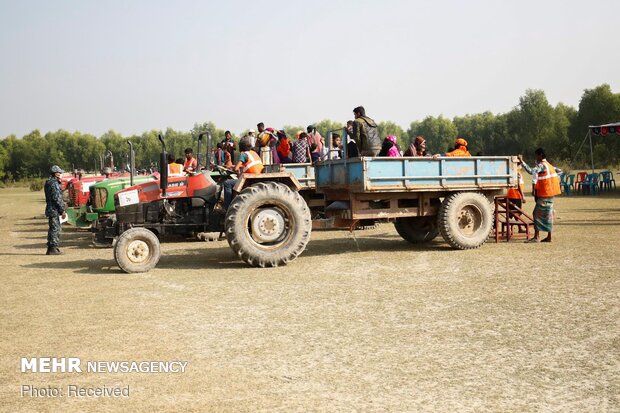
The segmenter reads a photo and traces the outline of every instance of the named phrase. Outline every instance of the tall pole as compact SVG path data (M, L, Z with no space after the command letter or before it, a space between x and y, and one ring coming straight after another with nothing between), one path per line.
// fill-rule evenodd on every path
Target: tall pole
M592 173L594 173L594 167L593 154L592 141L591 132L590 128L588 132L590 143L591 161Z

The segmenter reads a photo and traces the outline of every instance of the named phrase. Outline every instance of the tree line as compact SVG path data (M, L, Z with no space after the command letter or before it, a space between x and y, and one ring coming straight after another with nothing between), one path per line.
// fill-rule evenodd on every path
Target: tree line
M495 114L489 111L450 118L442 116L431 116L411 122L407 131L392 121L382 121L378 123L380 136L396 135L403 150L418 134L426 137L428 150L433 153L445 152L452 147L456 136L467 139L471 154L494 155L525 154L527 159L537 147L543 147L553 162L582 168L589 164L589 142L577 152L588 131L588 126L620 121L620 93L613 93L608 83L583 91L577 110L562 103L552 106L542 90L527 90L513 109L506 113ZM111 152L116 166L120 168L126 166L129 148L126 140L133 142L138 167L145 168L158 161L161 148L157 134L163 134L169 152L181 158L186 147L197 149L197 137L201 132L210 131L214 143L223 140L225 130L218 128L213 122L195 123L191 131L179 131L169 128L164 131L152 130L138 135L124 136L111 130L99 137L89 134L60 130L42 135L38 129L20 138L11 135L0 140L0 180L7 181L47 176L50 165L55 164L70 172L73 168L95 171L108 164L110 159L104 155ZM620 139L616 134L605 137L593 137L595 163L598 167L619 165ZM324 137L329 131L343 128L346 123L326 119L313 124ZM282 128L293 140L298 130L305 130L305 126L285 124ZM233 136L237 141L247 130Z

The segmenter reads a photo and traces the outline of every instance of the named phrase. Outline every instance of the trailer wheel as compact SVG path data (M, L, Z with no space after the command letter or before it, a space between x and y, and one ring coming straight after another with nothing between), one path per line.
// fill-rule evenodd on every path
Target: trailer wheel
M407 217L405 218L397 218L394 222L395 229L402 238L411 243L417 244L431 241L439 235L439 229L435 217Z
M486 197L482 193L466 192L461 192L457 193L453 193L446 197L440 207L438 221L439 229L445 241L450 244L453 248L464 250L477 248L484 244L488 238L493 222L492 208Z
M142 228L132 228L122 233L118 238L114 248L114 256L117 263L122 270L128 273L136 273L147 272L156 266L161 256L160 245L159 241L156 235L148 229Z
M244 189L234 198L229 207L225 221L225 231L228 242L232 249L242 260L255 267L275 267L286 264L294 259L303 252L310 238L312 225L310 211L306 203L300 195L286 186L273 182L261 182Z

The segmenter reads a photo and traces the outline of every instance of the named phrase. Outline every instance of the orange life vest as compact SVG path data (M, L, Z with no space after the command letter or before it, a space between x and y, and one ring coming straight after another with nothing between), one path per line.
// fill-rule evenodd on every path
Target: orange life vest
M169 164L168 165L168 176L183 176L183 168L181 164L175 163L171 163Z
M277 147L277 152L282 154L282 156L287 157L289 156L290 152L290 146L289 139L287 138L282 138L279 143Z
M466 147L462 146L458 146L460 147L452 151L445 154L445 156L454 157L470 157L471 155L468 151Z
M545 166L545 171L541 174L537 174L537 181L535 186L536 196L539 197L552 197L561 194L560 183L560 179L554 167L545 159L543 159L542 162Z
M191 169L193 170L191 171L195 171L197 167L197 163L196 158L191 157L193 158L189 159L186 159L183 166L184 168L184 170Z
M510 199L522 199L520 194L524 193L524 183L523 178L521 173L518 173L518 188L509 188L507 192L507 198ZM519 192L519 187L521 190L521 192Z
M260 174L263 170L264 167L258 154L252 150L243 152L243 153L247 155L248 159L242 166L241 172L244 173Z

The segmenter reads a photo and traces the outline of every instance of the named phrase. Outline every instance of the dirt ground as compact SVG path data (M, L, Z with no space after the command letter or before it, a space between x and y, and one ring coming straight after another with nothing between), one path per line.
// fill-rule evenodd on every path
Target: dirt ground
M159 267L144 275L125 275L116 267L111 250L91 248L88 233L65 227L62 236L63 256L45 256L46 221L40 217L44 209L43 192L0 189L0 411L137 411L252 412L260 411L519 412L620 412L620 190L611 195L560 197L556 203L558 213L553 244L495 243L491 241L478 250L454 251L439 238L426 246L412 246L399 237L391 224L381 224L377 229L355 232L314 232L306 252L289 266L272 269L251 269L235 257L226 242L165 243ZM88 361L188 361L185 373L21 373L20 357L79 357L84 365ZM130 397L66 397L67 385L90 387L130 387ZM22 385L61 387L64 397L21 397ZM534 201L529 197L526 209L531 211Z

